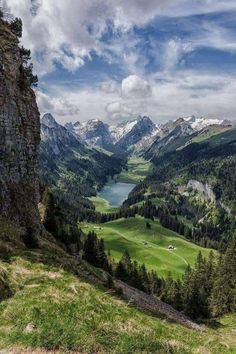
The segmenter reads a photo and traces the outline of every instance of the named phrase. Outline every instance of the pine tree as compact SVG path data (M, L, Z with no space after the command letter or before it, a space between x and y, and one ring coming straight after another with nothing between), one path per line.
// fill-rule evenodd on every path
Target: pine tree
M19 18L15 18L10 24L11 31L18 37L22 37L22 20Z
M118 279L125 281L127 281L128 277L128 275L125 267L122 261L123 260L120 260L117 265L116 268L115 273L115 277Z
M109 272L111 272L111 268L109 264L108 258L105 252L104 240L103 239L99 239L101 240L98 240L98 256L97 254L98 260L98 266L105 270Z
M236 240L234 239L228 247L225 254L220 261L217 268L216 277L212 294L212 300L211 302L213 314L217 316L227 313L236 311Z
M145 264L142 264L142 265L140 269L140 276L143 289L145 292L150 293L150 286L148 274L146 269Z
M136 261L134 261L133 264L131 273L130 278L130 285L131 285L136 288L140 289L141 286L141 290L143 290L141 285L141 281L138 269L138 265Z
M93 232L89 232L85 241L83 249L83 259L87 261L89 263L95 266L98 266L99 262L98 257L97 241L97 237L95 233Z

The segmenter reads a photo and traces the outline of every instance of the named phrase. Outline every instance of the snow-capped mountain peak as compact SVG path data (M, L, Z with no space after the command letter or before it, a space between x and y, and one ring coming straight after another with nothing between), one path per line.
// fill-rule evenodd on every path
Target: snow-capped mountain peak
M126 151L130 153L138 153L147 149L156 141L163 146L178 138L182 141L187 140L189 136L200 133L205 128L212 125L229 125L233 123L223 119L199 117L193 116L181 117L173 121L170 121L164 124L156 124L147 116L138 116L135 120L121 122L116 125L109 125L98 119L92 119L86 122L67 123L64 127L82 142L93 147L101 147L113 151L117 148L122 151ZM45 118L50 124L54 124L51 116Z
M196 117L194 115L192 116L183 118L185 122L189 123L189 124L193 129L197 131L202 129L208 126L213 125L224 125L225 123L227 124L225 120L223 119L214 118Z

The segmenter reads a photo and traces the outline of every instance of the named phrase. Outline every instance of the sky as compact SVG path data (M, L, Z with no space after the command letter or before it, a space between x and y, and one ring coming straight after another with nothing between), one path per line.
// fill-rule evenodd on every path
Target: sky
M147 115L158 123L191 115L229 119L236 120L236 0L84 0L0 0L0 4L9 13L21 18L23 22L23 31L22 44L31 50L34 71L40 79L36 93L37 100L41 114L51 112L61 124L70 121L86 121L90 119L100 119L114 125L123 120L133 119L140 115Z

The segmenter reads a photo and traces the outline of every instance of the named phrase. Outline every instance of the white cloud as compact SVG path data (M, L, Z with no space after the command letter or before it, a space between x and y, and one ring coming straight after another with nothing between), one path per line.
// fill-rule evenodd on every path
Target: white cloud
M120 113L121 109L121 103L119 102L112 102L108 104L107 103L106 110L107 112L112 114L115 113Z
M171 71L175 69L176 69L177 65L181 63L183 56L187 53L191 52L193 49L193 44L190 42L186 42L180 41L182 40L178 38L174 38L165 43L164 46L162 56L162 62L163 70L166 71Z
M119 46L118 42L112 47L112 43L109 43L109 48L102 40L102 36L108 28L112 25L113 30L122 33L126 33L131 30L134 26L143 26L149 22L158 15L181 16L199 13L206 13L212 11L236 10L236 4L235 0L229 0L225 1L219 0L195 0L191 1L183 0L130 0L128 3L127 0L95 0L91 1L77 0L62 0L58 1L46 0L0 0L14 15L22 18L24 26L22 42L27 47L31 49L36 71L40 76L53 70L57 61L65 68L70 71L74 71L83 65L85 61L90 59L91 52L95 51L99 55L110 57L104 52L115 51ZM124 55L124 59L130 67L137 66L139 61L137 55L142 55L134 50L124 53L118 53ZM130 70L134 74L134 68ZM219 32L218 36L223 36ZM123 48L120 43L121 50Z
M120 88L118 83L116 81L112 80L106 80L108 81L103 81L100 86L101 90L102 91L106 93L112 93L119 92Z
M78 115L79 111L79 109L78 105L72 103L68 100L64 98L56 97L51 96L37 89L36 94L37 101L41 114L43 114L49 112L57 116L65 117L69 118L67 117Z
M70 121L85 121L93 118L97 118L108 122L119 121L136 118L139 115L147 115L157 122L163 122L170 119L175 119L181 116L188 116L194 114L198 116L218 117L226 119L236 119L235 107L236 75L218 74L202 72L196 72L192 70L183 70L180 72L172 72L168 77L168 73L159 73L150 78L150 82L152 89L152 94L142 99L136 97L132 98L128 98L121 93L121 90L110 92L101 91L100 87L91 87L69 90L63 87L57 86L52 87L49 94L38 92L38 101L41 113L51 111L55 116L59 122L64 123ZM122 83L116 82L116 85L121 87ZM57 98L63 96L63 100Z
M225 75L202 72L197 72L189 70L185 70L166 77L164 80L161 74L155 76L156 84L153 89L153 99L150 105L150 115L159 116L161 120L164 120L176 118L180 116L186 116L194 114L199 116L220 117L227 119L236 119L236 116L234 107L235 103L236 76L224 74Z
M99 86L96 82L87 87L75 87L71 88L59 86L55 87L49 81L46 93L39 90L37 96L41 112L50 111L58 117L60 121L75 120L84 120L95 118L118 120L132 117L138 114L146 114L157 120L164 120L190 114L202 115L221 116L225 118L236 118L235 109L236 76L231 75L182 70L179 67L186 54L200 47L210 47L231 52L236 50L236 38L230 27L224 27L222 23L213 23L201 22L201 27L197 24L191 23L191 32L187 38L173 37L162 43L157 37L153 44L153 53L162 63L161 72L147 75L146 67L149 63L149 58L142 46L143 38L138 36L133 30L134 26L144 26L158 15L164 15L176 17L218 11L230 11L236 10L236 0L165 0L129 0L95 0L91 1L77 0L33 0L0 0L0 5L4 2L15 15L21 17L24 25L22 42L27 47L31 49L35 70L41 76L54 70L56 63L60 63L64 68L71 72L75 71L91 59L91 52L106 59L108 63L119 64L126 76L121 82L108 76ZM106 43L101 38L108 29L114 34Z
M143 98L147 97L151 95L151 87L149 83L145 80L136 75L130 75L122 81L121 87L122 91L122 95L127 98Z

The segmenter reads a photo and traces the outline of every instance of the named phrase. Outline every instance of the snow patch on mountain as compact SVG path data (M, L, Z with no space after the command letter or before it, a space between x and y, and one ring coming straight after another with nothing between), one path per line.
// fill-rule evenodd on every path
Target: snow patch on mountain
M109 129L110 132L112 137L113 137L114 141L117 142L132 130L132 129L137 123L137 118L136 120L123 122L119 124L116 126L110 126Z
M230 122L226 120L222 119L214 118L196 117L194 115L192 116L183 118L185 122L189 123L190 126L195 130L200 130L208 126L213 125L226 125L230 124Z

